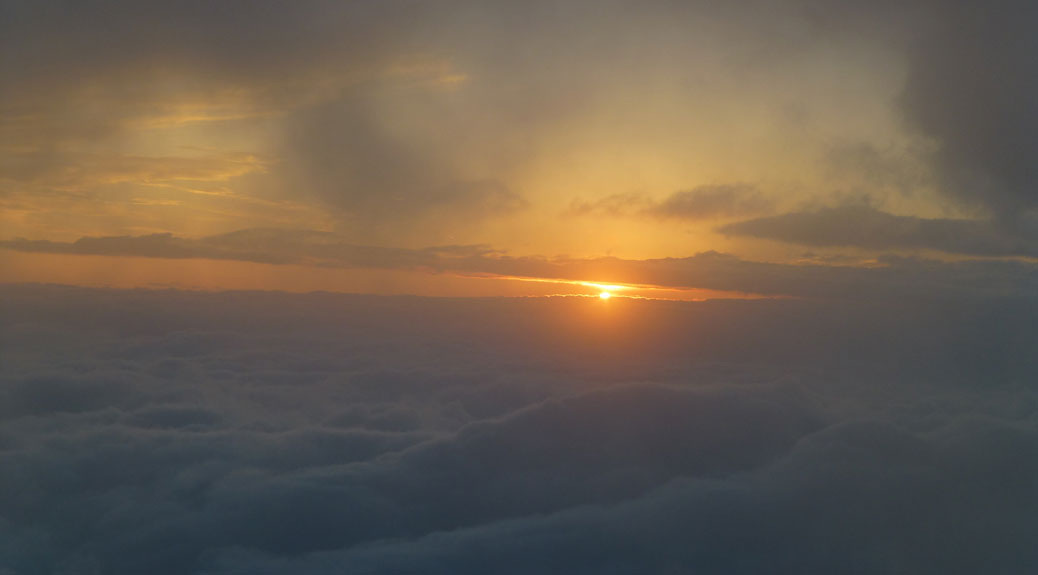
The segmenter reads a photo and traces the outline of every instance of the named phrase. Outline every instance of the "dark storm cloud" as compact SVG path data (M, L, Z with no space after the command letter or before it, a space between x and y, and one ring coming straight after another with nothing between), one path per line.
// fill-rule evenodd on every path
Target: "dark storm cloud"
M1032 103L1038 98L1038 63L1033 56L1038 47L1032 24L1038 16L1038 8L1031 2L1012 0L983 4L965 1L935 2L920 0L912 2L872 3L866 5L847 2L805 2L806 13L820 32L843 37L850 34L867 42L886 42L903 55L906 63L906 81L896 103L908 128L932 140L936 147L931 159L940 191L972 207L985 209L1001 219L1012 220L1020 211L1035 209L1038 198L1038 170L1032 160L1038 152L1038 116Z
M774 202L764 196L753 186L742 184L701 186L676 192L659 201L655 201L640 194L617 194L593 201L574 201L566 213L572 215L641 216L664 220L672 219L693 221L711 219L744 217L771 211Z
M728 224L719 228L720 233L732 236L745 236L813 246L856 247L875 250L906 249L926 249L958 254L981 256L1017 256L1038 257L1038 234L1025 229L1007 230L994 220L934 219L892 215L867 206L846 206L809 212L798 212Z
M901 103L911 124L938 142L935 160L944 190L969 202L989 207L997 216L1010 218L1038 206L1038 164L1033 160L1038 154L1038 112L1033 104L1038 98L1038 40L1033 24L1038 17L1038 7L1032 2L1011 0L985 5L968 2L934 3L928 6L927 20L921 23L908 50L910 69Z
M1033 571L1038 445L1033 349L1038 310L1025 299L886 302L858 305L797 300L686 303L557 299L446 300L357 296L90 290L49 286L4 286L0 303L0 406L0 569L15 573L463 573L712 571L973 573L997 567L1010 572Z

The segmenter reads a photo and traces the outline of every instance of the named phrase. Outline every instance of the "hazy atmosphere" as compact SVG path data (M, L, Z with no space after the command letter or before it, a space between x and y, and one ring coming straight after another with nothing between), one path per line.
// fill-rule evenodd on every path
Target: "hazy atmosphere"
M1038 111L1038 6L1028 2L613 1L271 2L0 2L0 574L482 574L1035 573L1038 567Z

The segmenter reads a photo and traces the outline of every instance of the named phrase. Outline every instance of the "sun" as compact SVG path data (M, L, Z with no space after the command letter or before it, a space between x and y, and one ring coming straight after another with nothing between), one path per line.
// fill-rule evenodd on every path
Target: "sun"
M599 298L603 300L607 300L611 298L611 293L607 291L603 291L599 294Z

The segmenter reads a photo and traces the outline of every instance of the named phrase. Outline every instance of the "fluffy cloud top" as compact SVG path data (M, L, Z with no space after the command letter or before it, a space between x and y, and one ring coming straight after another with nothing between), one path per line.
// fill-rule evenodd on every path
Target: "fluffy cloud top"
M1014 298L860 304L798 300L687 303L569 299L434 300L321 294L132 292L7 285L0 310L4 355L0 384L0 568L12 573L267 573L784 572L936 573L1029 572L1038 564L1030 535L1037 528L1038 430L1036 415L1034 303Z

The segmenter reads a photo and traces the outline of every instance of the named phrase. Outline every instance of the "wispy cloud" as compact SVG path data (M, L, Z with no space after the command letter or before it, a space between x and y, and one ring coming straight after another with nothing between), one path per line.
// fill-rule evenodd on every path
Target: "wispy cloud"
M572 216L611 216L644 217L663 220L680 220L691 221L738 218L768 212L774 208L774 203L753 186L745 184L729 184L725 185L708 185L676 192L658 201L639 193L617 194L591 201L574 200L565 214Z

